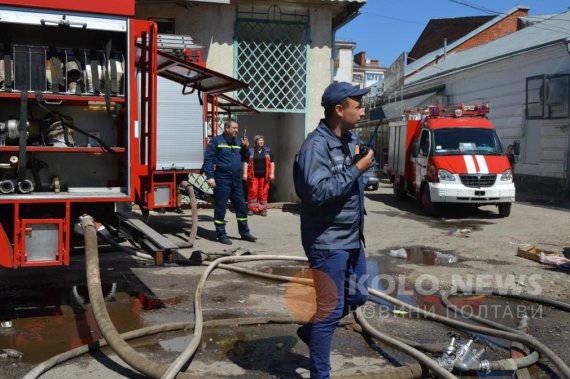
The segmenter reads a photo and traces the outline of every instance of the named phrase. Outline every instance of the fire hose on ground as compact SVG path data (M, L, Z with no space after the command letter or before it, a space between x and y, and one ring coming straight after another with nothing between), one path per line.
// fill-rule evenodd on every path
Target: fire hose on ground
M135 351L122 339L111 322L105 307L99 274L96 227L92 218L84 217L81 222L85 237L86 260L88 279L88 288L94 313L98 324L105 339L119 357L136 370L154 378L191 378L188 374L179 372L182 368L195 353L200 341L203 325L201 309L201 293L208 276L217 266L226 262L237 262L261 260L279 260L306 261L305 257L275 256L223 257L213 262L203 274L196 292L195 307L196 323L191 342L181 355L168 367L163 366L150 361ZM565 363L548 348L529 336L506 332L477 326L435 315L391 297L373 289L368 289L372 295L426 317L457 328L470 330L523 343L549 358L553 363L566 377L570 377L569 370ZM431 358L406 345L405 351L410 353L424 365L441 376L447 378L455 377L440 366ZM372 329L365 323L362 327L370 334L393 346L399 346L399 341L393 340L379 332ZM287 277L282 277L278 280L291 280ZM360 322L362 317L357 316ZM241 269L244 274L246 269Z
M67 360L108 344L119 357L136 370L152 377L156 377L163 371L167 368L150 361L133 350L123 339L130 339L162 332L191 328L198 323L176 323L149 327L119 335L112 323L105 308L101 287L99 272L96 231L96 225L92 218L87 216L83 218L81 222L84 232L89 295L97 323L105 339L61 354L46 361L37 366L25 376L25 379L35 378L55 365ZM204 323L200 322L201 327L206 326L213 326L248 325L266 323L300 323L296 320L286 319L252 318L241 320L218 320ZM418 364L396 368L390 367L382 370L381 377L399 379L410 378L420 378L422 371ZM184 373L177 373L176 378L189 378L193 379L200 377ZM246 257L252 260L271 259L276 260L280 258L270 256L266 257L258 256L254 257ZM297 261L307 261L301 257L287 257ZM227 257L235 259L239 257Z

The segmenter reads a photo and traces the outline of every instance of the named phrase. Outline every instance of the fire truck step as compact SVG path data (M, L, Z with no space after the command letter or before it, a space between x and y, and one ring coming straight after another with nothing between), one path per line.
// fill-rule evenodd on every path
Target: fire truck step
M117 215L119 219L121 227L126 226L130 229L141 237L145 238L152 242L152 244L162 251L176 254L178 249L177 245L156 231L146 224L140 215L130 212L118 212Z

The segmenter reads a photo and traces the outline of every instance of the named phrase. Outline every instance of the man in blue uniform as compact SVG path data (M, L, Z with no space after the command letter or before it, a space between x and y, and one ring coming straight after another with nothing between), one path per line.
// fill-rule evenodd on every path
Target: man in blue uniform
M241 181L242 175L242 162L247 159L249 144L247 138L241 138L241 145L237 145L238 123L234 120L225 120L224 125L224 130L223 134L210 139L205 155L204 164L204 169L207 179L207 183L214 191L214 222L218 241L224 244L231 245L231 241L227 236L225 228L225 215L229 198L235 209L239 232L243 240L254 242L258 239L251 235L247 221L247 208L244 196L243 186Z
M361 152L358 139L350 132L365 113L360 100L369 90L357 88L346 82L330 84L325 90L322 99L325 116L316 129L308 135L297 156L294 168L294 183L296 192L301 199L301 229L302 243L311 268L317 297L317 310L311 321L298 329L297 333L301 340L310 346L311 379L330 379L330 351L333 334L341 319L356 307L365 303L367 299L366 265L363 245L364 203L363 196L364 184L361 177L372 165L373 151Z

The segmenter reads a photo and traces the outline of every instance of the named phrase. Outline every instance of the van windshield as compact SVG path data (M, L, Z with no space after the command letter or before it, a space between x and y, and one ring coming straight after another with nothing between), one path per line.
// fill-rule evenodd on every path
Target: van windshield
M443 128L434 130L434 151L435 155L469 155L473 154L488 155L503 155L503 149L494 129L461 127L459 128Z

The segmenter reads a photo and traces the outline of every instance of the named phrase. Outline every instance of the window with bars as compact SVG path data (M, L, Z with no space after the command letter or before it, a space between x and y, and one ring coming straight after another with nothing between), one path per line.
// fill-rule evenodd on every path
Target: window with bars
M307 72L309 28L307 23L302 22L238 19L236 23L236 59L235 68L237 78L248 83L249 87L238 92L237 97L238 101L243 102L263 111L300 112L306 110L307 96Z
M526 85L526 119L553 119L566 118L570 117L570 74L560 74L556 75L542 75L527 78Z

